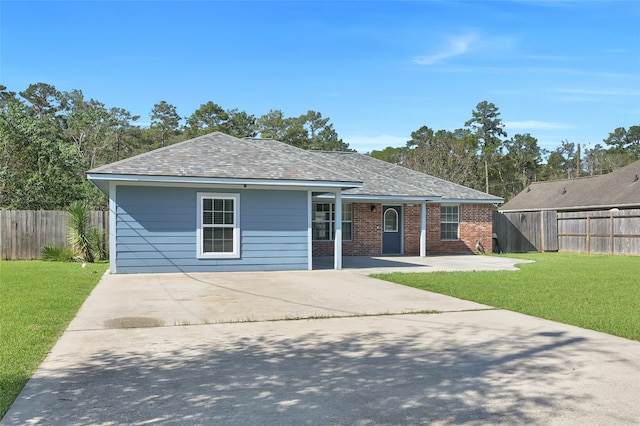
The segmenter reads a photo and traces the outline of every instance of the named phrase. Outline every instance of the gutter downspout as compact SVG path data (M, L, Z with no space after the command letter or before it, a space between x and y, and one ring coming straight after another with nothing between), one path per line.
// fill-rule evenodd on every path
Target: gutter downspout
M426 243L426 202L421 202L421 215L420 224L421 228L420 239L420 257L426 257L427 250Z

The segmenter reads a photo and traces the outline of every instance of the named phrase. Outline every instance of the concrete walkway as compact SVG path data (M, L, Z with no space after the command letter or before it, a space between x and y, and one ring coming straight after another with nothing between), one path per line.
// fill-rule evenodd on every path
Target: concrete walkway
M343 269L367 275L375 273L408 272L466 271L518 270L515 266L518 263L530 263L530 260L516 260L509 258L488 256L454 255L448 256L430 256L426 257L410 256L382 256L378 257L348 256L343 256ZM333 269L334 257L313 258L313 270L326 270Z
M105 275L0 425L48 424L79 425L311 424L316 425L431 424L637 424L640 420L640 343L380 281L365 276L356 270L257 273ZM489 257L467 256L464 263L483 262ZM415 313L433 310L439 314ZM317 319L281 320L312 317Z

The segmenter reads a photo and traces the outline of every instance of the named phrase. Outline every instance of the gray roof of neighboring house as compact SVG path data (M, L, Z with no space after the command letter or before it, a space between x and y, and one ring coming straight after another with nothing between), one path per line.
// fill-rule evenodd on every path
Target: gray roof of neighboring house
M640 160L625 167L605 175L567 180L532 183L529 187L501 207L500 211L573 210L579 210L621 207L640 207Z
M93 169L87 172L94 176L124 175L129 176L216 178L329 182L362 183L362 187L346 186L352 188L344 191L345 196L383 196L441 198L452 200L472 200L500 203L502 199L497 197L361 154L346 152L307 151L270 139L246 138L240 139L221 133L216 132Z

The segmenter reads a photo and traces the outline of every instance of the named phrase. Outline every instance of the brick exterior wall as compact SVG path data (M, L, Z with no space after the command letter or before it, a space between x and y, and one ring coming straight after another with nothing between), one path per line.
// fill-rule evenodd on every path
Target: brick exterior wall
M407 205L406 203L403 207L404 221L403 225L404 237L404 254L410 256L420 256L420 239L421 231L420 227L421 211L421 204Z
M492 251L492 204L459 204L459 233L460 239L456 241L441 241L440 236L440 204L427 204L427 255L458 254L470 254L476 252L476 242L480 241L487 253ZM370 203L355 203L353 207L353 241L343 241L343 256L380 256L382 248L382 205ZM420 252L420 226L421 204L404 204L403 211L404 255L418 256ZM313 241L313 256L333 256L334 241ZM371 206L375 206L375 212L371 211Z
M382 244L382 208L381 204L359 203L353 203L353 241L343 241L342 245L344 256L375 256L380 255ZM313 256L332 256L334 251L334 241L313 241ZM375 212L371 211L371 206L375 206Z
M459 204L459 240L455 241L444 241L440 239L440 204L427 204L427 254L466 254L477 253L476 244L479 240L487 253L492 251L492 205L488 204Z

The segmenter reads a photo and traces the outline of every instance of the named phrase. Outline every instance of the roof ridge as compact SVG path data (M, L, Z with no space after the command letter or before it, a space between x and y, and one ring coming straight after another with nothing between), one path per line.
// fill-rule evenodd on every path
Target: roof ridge
M559 211L568 210L593 209L605 206L629 206L640 205L640 194L637 190L638 181L634 180L634 175L640 174L640 161L637 161L607 174L560 180L533 182L529 185L530 189L525 188L506 203L500 210L507 211L518 211L548 209L554 209Z
M494 195L472 188L444 179L422 172L409 168L405 166L393 163L388 163L397 168L401 168L405 171L408 171L413 174L418 174L421 176L427 176L432 179L442 182L449 185L452 185L475 191L493 197L501 198ZM370 158L373 160L386 163L388 162L367 155L366 157ZM412 185L414 183L409 183Z
M394 168L401 167L403 167L403 171L407 171L408 170L412 172L416 172L416 171L413 170L402 166L372 157L368 155L360 154L361 155L369 160L372 160L376 162L381 162L386 163L390 165ZM412 182L408 182L403 179L403 183L407 184L414 188L414 189L421 190L420 186L417 185ZM423 175L428 176L432 178L434 178L434 177L425 173L423 173ZM376 174L383 176L382 174L378 173ZM373 170L378 170L378 167Z
M195 137L195 138L185 140L173 144L158 148L135 155L135 156L122 159L115 162L109 163L92 168L86 173L94 173L98 170L106 166L112 167L116 166L151 155L155 155L159 152L163 152L172 148L190 143L192 143L197 140L217 134L232 137L221 132L217 131L215 132L209 133Z
M326 151L324 152L313 152L317 154L315 155L328 157L337 154L350 153L355 157L364 159L369 162L378 163L382 166L373 165L370 168L363 164L358 168L366 167L366 175L373 175L380 180L394 180L417 193L424 193L426 184L424 179L430 180L438 186L450 188L444 192L455 190L471 191L476 194L482 194L485 199L494 199L498 201L503 199L494 195L485 193L481 191L459 184L399 165L375 158L368 155L355 152ZM431 195L443 198L454 199L455 197L448 196L446 197L442 195L442 191L436 191ZM416 176L415 180L406 174ZM359 167L354 164L347 164L349 165Z
M489 193L463 185L444 179L426 173L411 169L408 167L400 165L401 164L389 163L395 167L400 167L405 170L407 170L411 173L418 173L423 176L428 176L432 179L442 182L448 185L452 185L472 190L492 197L501 198ZM385 160L380 160L376 158L369 156L372 159L378 161L383 161Z
M243 138L252 142L267 141L271 141L282 145L290 149L298 151L304 154L306 157L310 157L319 152L320 151L307 150L278 140L273 138ZM347 178L346 181L361 182L361 180L347 174L344 174L342 171L336 172L336 170L326 166L322 164L318 164L317 162L313 162L305 158L304 161L316 167L319 167L324 170L334 174L339 174L342 178Z
M628 168L631 168L631 166L640 166L640 160L638 160L612 171L608 173L598 175L586 176L582 176L571 178L540 181L531 182L530 185L537 184L545 184L565 182L582 181L590 179L610 177L613 175L618 174Z

